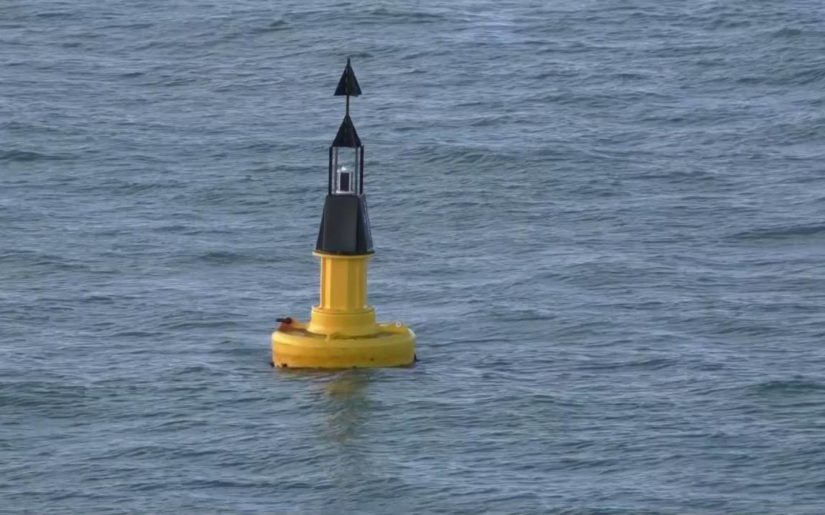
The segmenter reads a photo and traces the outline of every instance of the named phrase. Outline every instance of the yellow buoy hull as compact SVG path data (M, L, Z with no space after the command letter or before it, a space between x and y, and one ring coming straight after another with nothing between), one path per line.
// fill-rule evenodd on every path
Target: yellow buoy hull
M272 335L272 345L273 365L277 367L290 368L357 368L390 367L411 365L415 360L415 335L412 330L401 324L376 324L374 334L356 336L336 335L326 335L309 332L299 323L293 328L276 330Z

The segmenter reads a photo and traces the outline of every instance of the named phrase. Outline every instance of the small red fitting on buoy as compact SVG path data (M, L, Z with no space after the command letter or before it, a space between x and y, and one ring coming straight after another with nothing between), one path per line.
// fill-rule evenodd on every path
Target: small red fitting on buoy
M279 322L278 331L288 331L292 329L293 318L289 317L283 318L277 318L276 321Z

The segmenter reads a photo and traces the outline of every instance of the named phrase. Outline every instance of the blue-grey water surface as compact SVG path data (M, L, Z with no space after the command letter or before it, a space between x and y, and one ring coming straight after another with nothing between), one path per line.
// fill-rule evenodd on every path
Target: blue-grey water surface
M825 5L820 1L377 1L40 1L0 3L0 511L42 513L764 513L825 513ZM417 331L419 362L414 368L326 373L273 370L269 365L269 335L279 315L307 316L318 295L318 267L312 255L325 190L327 148L343 115L343 100L331 94L349 55L365 95L353 100L353 117L366 146L368 190L376 254L371 266L370 298L382 320L403 320Z

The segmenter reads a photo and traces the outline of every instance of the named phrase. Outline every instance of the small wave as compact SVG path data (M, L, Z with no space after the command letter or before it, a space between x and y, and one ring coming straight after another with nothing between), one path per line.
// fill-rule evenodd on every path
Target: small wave
M236 252L225 250L212 250L201 253L187 253L179 256L180 262L222 266L229 265L237 266L242 265L268 264L282 262L288 255L280 252L270 253L262 250L245 252ZM214 230L209 232L214 235Z
M153 228L153 231L160 233L182 234L189 235L195 235L204 232L204 229L199 228L194 226L179 224L171 224L169 225L165 225Z
M72 418L77 414L74 410L86 399L88 392L86 386L69 384L59 380L28 380L18 382L0 383L0 405L10 408L24 408L30 411L47 413L51 416Z
M424 156L425 162L432 164L442 164L454 166L462 164L471 165L476 165L499 162L507 162L510 157L500 153L484 150L478 150L467 148L457 148L439 152L435 152L428 155Z
M825 391L825 384L804 378L798 377L797 378L782 380L771 380L758 383L752 386L751 390L758 395L773 394L802 394L820 392Z
M142 330L128 329L130 330L125 330L113 332L110 336L113 338L127 338L131 339L140 338L155 338L160 334L156 331L146 331Z
M758 85L763 83L767 81L767 77L744 76L737 79L735 83L742 85Z
M746 17L721 17L714 20L710 23L710 29L729 29L747 27L754 25L752 21Z
M411 12L392 10L382 7L367 12L366 14L371 17L375 17L383 20L395 23L424 24L435 23L448 19L444 15L425 12Z
M353 59L368 59L373 57L373 54L365 51L361 51L359 52L352 53L350 54L346 54Z
M153 23L147 22L135 22L133 23L118 23L106 25L100 28L104 30L119 29L128 29L141 30L148 29L153 27Z
M6 161L13 162L29 162L43 160L60 159L56 156L52 156L38 152L17 150L10 150L6 151L0 151L0 162Z
M782 228L763 229L741 232L733 235L734 239L750 241L785 241L791 239L801 239L825 236L825 225L809 225L807 226L794 226Z
M155 182L157 183L145 182L119 181L114 188L127 194L132 193L140 193L156 191L167 191L173 188L178 188L183 186L186 184L176 181Z
M788 38L793 38L802 35L802 30L794 28L784 27L771 33L771 37L779 39Z
M243 255L235 252L227 251L210 251L200 257L200 260L207 263L216 264L228 264L241 262L245 262L249 260L249 256Z
M765 84L785 86L792 85L805 85L817 83L825 80L825 71L820 63L815 65L795 68L793 72L773 75L760 75L756 76L752 75L743 76L737 79L736 83L742 85L760 85Z
M26 267L42 267L49 270L60 271L85 271L90 269L89 262L72 259L59 254L51 254L41 251L10 249L0 249L0 263L7 265L18 265Z
M789 82L792 84L801 85L806 85L819 82L825 80L825 70L821 67L813 67L811 68L802 70L793 74Z
M47 11L45 12L37 13L35 16L38 18L44 18L48 19L55 18L69 18L73 17L73 11Z
M134 71L130 72L125 72L118 75L119 78L135 78L143 76L146 73L139 71Z
M186 366L176 372L179 375L192 374L196 375L207 374L212 374L215 372L214 369L206 365L201 364L197 365L192 365Z
M99 303L110 304L116 302L120 297L112 295L92 294L83 297L81 302L88 303Z
M635 360L624 362L610 362L590 363L577 367L581 370L620 370L631 369L658 370L670 367L677 364L676 360L664 358L647 358L643 359Z
M617 80L630 80L628 81L637 80L646 80L651 79L649 75L645 73L632 72L628 71L623 71L618 73L613 74L611 77Z
M289 23L282 19L280 19L271 22L262 27L258 27L251 32L256 33L263 33L276 32L288 30L291 28Z
M159 324L161 328L180 331L183 330L210 329L216 329L229 330L238 328L239 324L235 321L221 320L182 320L178 321Z
M675 183L683 183L696 184L697 182L714 181L720 178L715 174L701 170L674 170L670 171L654 170L649 172L629 174L624 178L628 180L664 180L671 181ZM700 201L706 201L705 197L694 199Z

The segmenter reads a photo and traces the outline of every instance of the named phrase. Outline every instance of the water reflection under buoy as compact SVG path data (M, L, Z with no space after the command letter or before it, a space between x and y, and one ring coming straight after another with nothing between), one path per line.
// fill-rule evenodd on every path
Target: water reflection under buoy
M370 371L356 370L349 370L336 375L332 380L324 385L324 402L328 410L326 420L326 432L329 439L342 444L347 443L363 430L363 425L367 421L369 410L368 387L370 380Z

